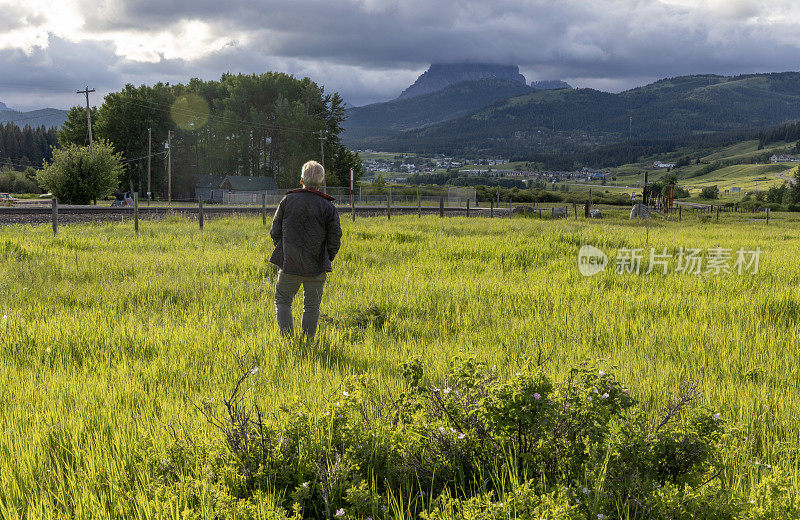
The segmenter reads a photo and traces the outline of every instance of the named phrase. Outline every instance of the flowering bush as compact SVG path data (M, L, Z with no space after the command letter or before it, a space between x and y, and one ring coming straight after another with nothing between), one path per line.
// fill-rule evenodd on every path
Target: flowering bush
M201 446L182 440L155 466L161 480L157 490L164 502L188 504L185 516L204 516L204 508L221 518L378 518L417 516L430 520L450 518L547 518L551 519L686 518L773 518L764 506L775 503L784 512L797 512L797 507L780 484L765 485L760 498L746 500L731 495L719 482L719 455L725 424L719 415L696 405L699 390L687 381L656 421L647 417L625 387L613 375L587 363L573 368L563 382L554 383L533 363L504 380L495 369L473 359L457 359L443 379L432 383L419 360L413 359L403 366L405 389L398 395L381 394L370 376L353 377L323 411L313 411L302 403L284 407L269 425L258 405L246 403L241 390L257 371L245 369L231 397L222 401L223 408L207 402L202 408L208 419L225 433L225 445Z

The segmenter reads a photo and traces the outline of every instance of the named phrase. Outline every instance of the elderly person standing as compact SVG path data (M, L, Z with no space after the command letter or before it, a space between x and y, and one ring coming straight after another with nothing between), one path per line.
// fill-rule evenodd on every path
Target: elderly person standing
M290 190L280 203L274 217L270 233L275 246L270 262L280 266L275 293L276 318L281 333L289 335L293 333L293 323L291 305L294 297L302 284L304 294L302 328L308 339L313 339L316 332L326 273L331 271L331 262L339 251L342 233L338 214L332 202L333 198L318 190L323 184L325 174L323 166L314 160L303 164L301 176L302 189Z

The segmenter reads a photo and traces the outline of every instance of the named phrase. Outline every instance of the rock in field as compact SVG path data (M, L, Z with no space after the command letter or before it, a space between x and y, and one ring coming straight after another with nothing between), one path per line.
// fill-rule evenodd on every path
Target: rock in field
M647 219L651 217L651 212L649 208L645 205L640 203L636 203L633 207L630 213L630 219L638 218L639 219Z

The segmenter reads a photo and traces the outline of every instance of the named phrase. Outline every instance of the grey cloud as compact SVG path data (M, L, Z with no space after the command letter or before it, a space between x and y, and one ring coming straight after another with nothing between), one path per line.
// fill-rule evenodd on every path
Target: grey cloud
M662 77L699 73L729 74L799 69L800 24L788 18L767 24L757 22L761 17L789 12L789 2L773 7L751 0L730 0L714 11L671 6L656 0L608 0L603 2L528 0L463 1L453 0L309 0L281 1L231 0L224 2L205 0L126 0L99 2L82 1L80 8L86 18L85 27L104 35L115 31L136 34L176 30L182 21L197 20L209 23L215 35L231 39L230 45L196 60L174 59L153 63L133 62L115 54L113 43L74 43L52 38L49 49L38 49L29 57L0 50L0 66L31 86L39 79L72 84L80 77L114 91L126 82L187 81L191 76L212 79L227 71L246 73L279 70L314 79L331 91L339 91L351 105L393 98L431 62L478 61L518 64L528 79L564 79L578 85L618 91Z

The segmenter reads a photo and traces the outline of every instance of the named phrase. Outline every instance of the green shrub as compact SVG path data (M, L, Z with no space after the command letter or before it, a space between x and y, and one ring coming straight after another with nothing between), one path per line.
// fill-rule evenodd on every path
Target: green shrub
M707 186L702 188L700 193L699 198L707 200L719 199L719 190L718 186L714 185L715 186Z
M38 173L37 179L40 184L62 202L68 204L87 204L96 199L104 197L117 188L118 180L123 168L120 155L115 153L110 144L101 140L94 143L94 155L90 153L89 147L81 147L73 144L54 150L52 162L45 163L44 169Z
M456 359L445 377L433 383L416 358L403 365L404 389L395 395L379 392L377 382L369 376L353 376L324 409L316 413L301 401L281 408L273 417L244 397L259 367L244 368L230 396L218 402L204 402L199 408L224 435L224 443L203 447L190 440L181 440L153 466L159 478L153 492L165 504L189 504L187 516L201 505L219 518L324 518L329 519L418 517L428 520L502 518L558 519L689 518L723 519L748 514L756 504L764 510L795 513L797 506L780 481L765 485L750 502L720 487L719 475L725 427L719 415L697 405L700 393L694 382L687 380L655 420L642 409L613 375L587 363L573 368L563 382L554 382L530 360L513 376L503 379L495 369L473 359Z
M33 168L29 168L24 172L18 172L6 167L0 168L0 192L6 192L16 194L42 193L35 179L36 172Z

